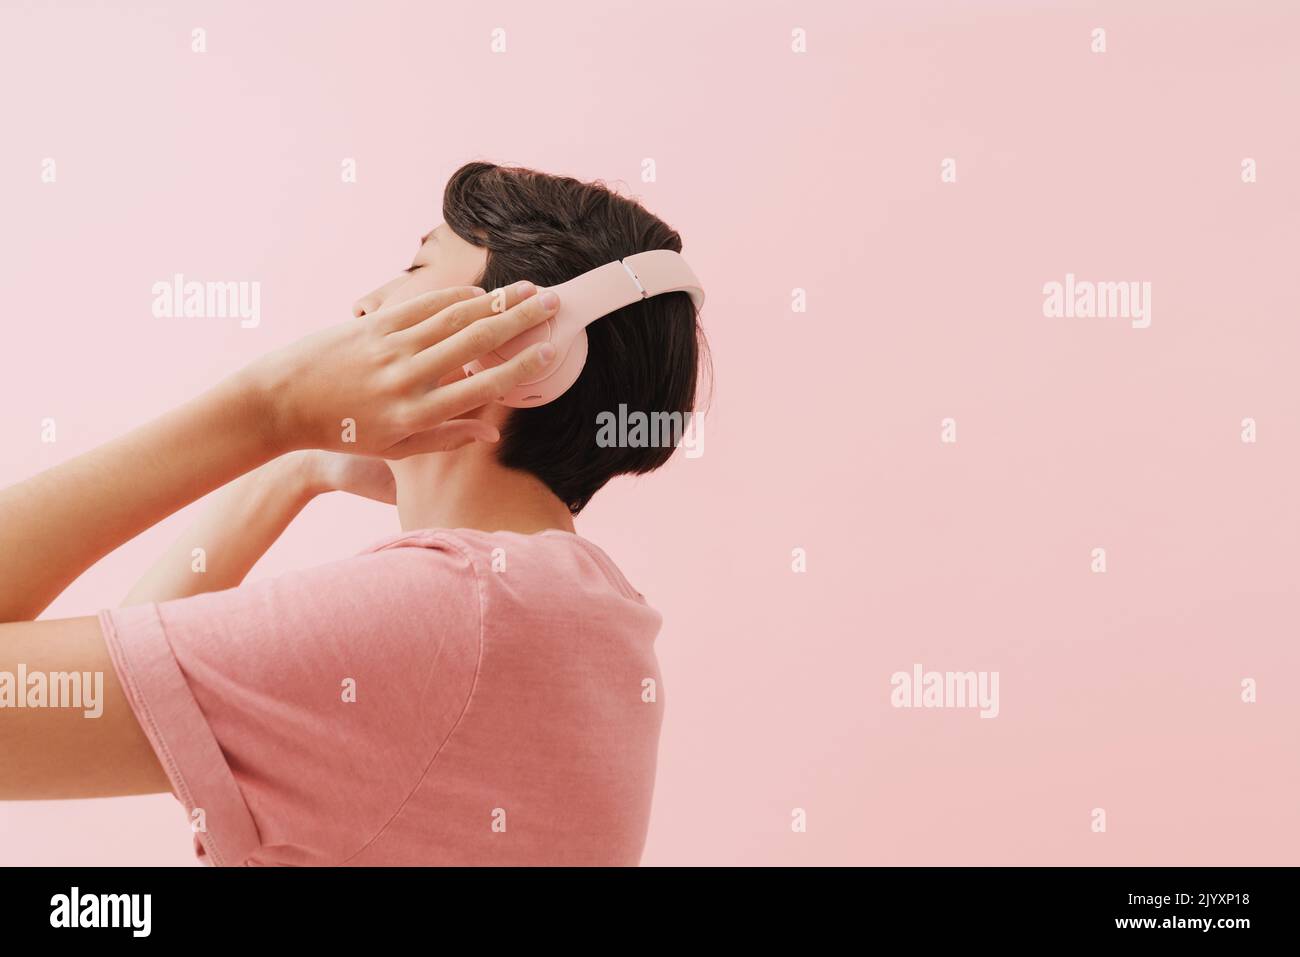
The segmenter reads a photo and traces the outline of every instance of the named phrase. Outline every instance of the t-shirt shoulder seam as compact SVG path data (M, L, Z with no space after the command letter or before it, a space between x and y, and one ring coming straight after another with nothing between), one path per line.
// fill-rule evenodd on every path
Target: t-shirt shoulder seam
M623 596L641 604L648 604L646 597L633 586L610 556L592 542L574 533L567 533L565 537L596 562L607 582ZM376 552L408 545L427 547L430 542L445 543L455 549L473 565L477 576L478 569L468 552L466 540L454 529L429 529L405 534L382 542L372 547L369 551Z
M444 540L462 556L466 561L474 580L478 618L476 659L473 677L463 703L454 723L437 747L412 787L387 820L361 847L342 861L340 866L345 865L356 859L378 841L399 816L422 786L436 762L459 728L468 710L478 684L483 662L484 634L484 606L485 600L483 582L477 565L464 546L449 535Z

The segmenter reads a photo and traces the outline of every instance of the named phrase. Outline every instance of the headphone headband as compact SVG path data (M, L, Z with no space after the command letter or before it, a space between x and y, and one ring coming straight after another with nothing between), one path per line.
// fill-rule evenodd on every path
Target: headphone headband
M668 292L683 291L689 294L697 311L702 307L704 299L703 289L693 271L679 254L670 250L655 250L636 254L591 270L552 288L560 298L561 306L554 320L558 330L576 332L598 319L639 300Z
M587 352L586 327L596 320L638 301L669 292L687 292L697 312L704 303L704 291L696 275L680 254L670 250L651 250L608 263L551 288L559 296L560 306L555 316L504 344L492 353L465 365L465 372L470 375L501 363L534 342L549 341L556 346L561 358L542 379L515 387L503 402L511 407L534 407L554 400L566 391L580 374Z

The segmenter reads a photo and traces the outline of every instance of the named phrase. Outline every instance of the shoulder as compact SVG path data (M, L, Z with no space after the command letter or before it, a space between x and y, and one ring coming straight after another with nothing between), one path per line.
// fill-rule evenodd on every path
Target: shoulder
M156 613L162 627L174 643L183 643L194 650L211 645L214 653L229 654L242 649L264 658L268 648L327 650L324 646L348 647L351 655L364 652L388 654L403 646L425 650L434 634L441 641L452 635L463 641L477 641L482 613L475 564L460 550L444 543L428 543L419 547L405 547L385 541L359 554L240 585L235 588L158 603Z
M599 590L609 591L610 595L647 607L646 599L626 578L611 557L592 542L574 533L556 530L525 534L504 531L488 532L470 529L433 529L412 532L375 544L374 549L414 546L452 551L463 557L475 574L486 579L488 584L501 581L507 573L517 585L533 580L557 591L574 590L587 594Z
M360 554L221 591L101 613L106 642L132 705L177 793L189 809L204 808L210 833L200 841L216 863L334 864L346 860L384 827L411 793L460 719L474 687L483 645L480 596L473 564L460 549L444 544L387 547L382 543ZM349 781L366 782L364 787L340 786Z

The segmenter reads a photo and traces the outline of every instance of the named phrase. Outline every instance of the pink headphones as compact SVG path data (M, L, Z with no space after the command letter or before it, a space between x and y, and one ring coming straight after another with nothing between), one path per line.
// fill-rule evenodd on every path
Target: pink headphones
M669 292L682 291L689 294L697 311L703 307L704 291L693 271L679 254L670 250L652 250L598 267L552 288L560 298L560 306L555 316L509 341L494 351L463 366L468 376L504 362L529 345L549 340L557 349L558 358L551 372L539 380L517 386L504 397L502 403L513 408L536 407L557 399L576 381L585 363L588 349L586 327L596 320L636 301Z

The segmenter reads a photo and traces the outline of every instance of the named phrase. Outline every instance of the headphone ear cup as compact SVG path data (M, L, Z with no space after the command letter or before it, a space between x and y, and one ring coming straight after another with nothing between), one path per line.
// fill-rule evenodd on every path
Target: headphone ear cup
M528 408L541 406L555 400L565 393L576 381L584 367L588 352L587 332L583 329L578 331L568 349L550 374L535 382L517 386L506 395L503 401L505 405L514 408Z

